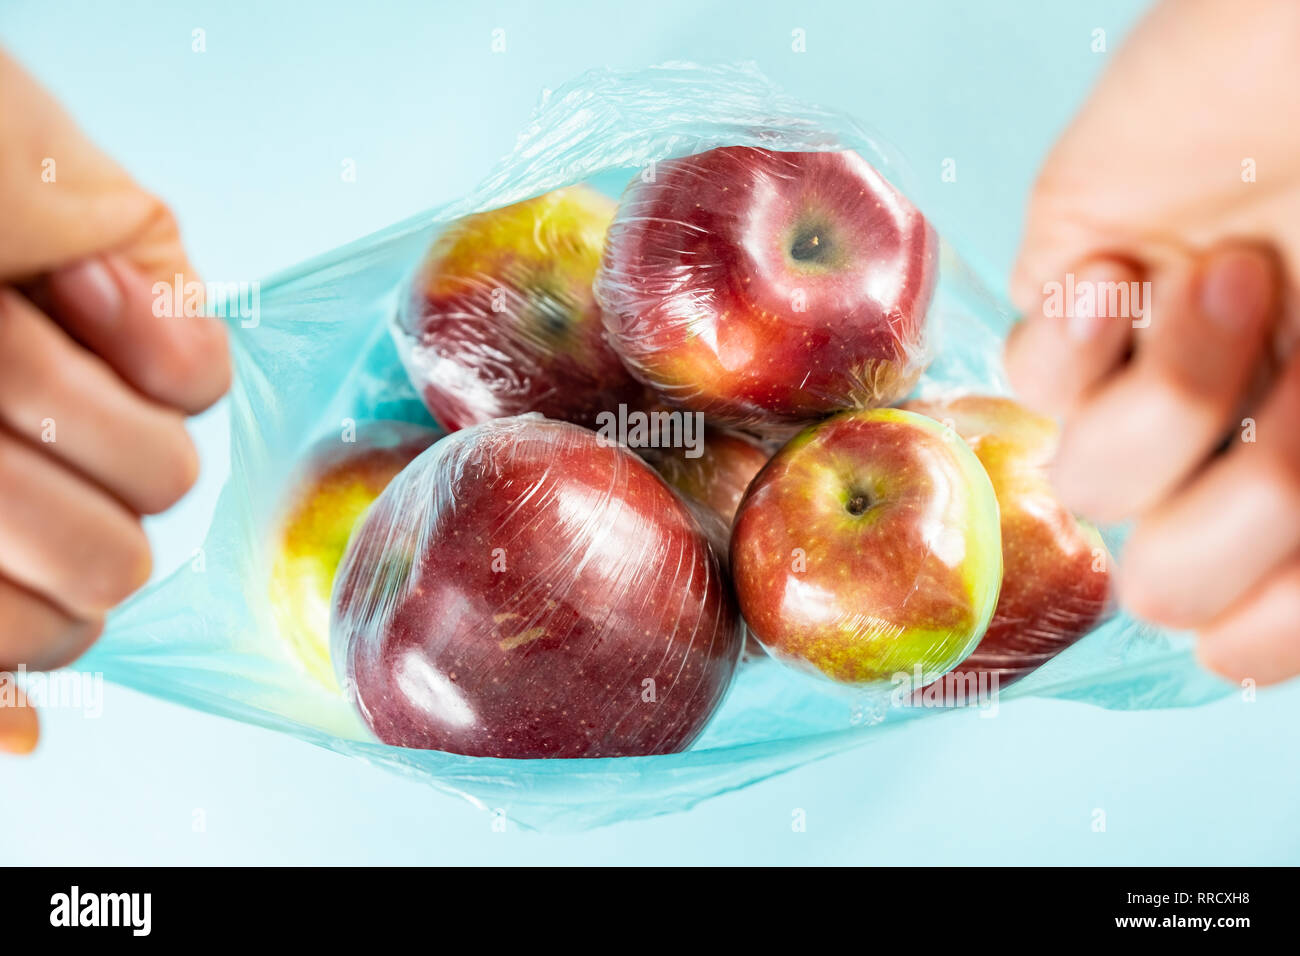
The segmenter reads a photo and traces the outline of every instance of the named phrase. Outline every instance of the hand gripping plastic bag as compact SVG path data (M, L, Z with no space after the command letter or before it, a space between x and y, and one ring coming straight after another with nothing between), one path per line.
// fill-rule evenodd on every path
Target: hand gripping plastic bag
M613 197L672 161L720 147L749 146L788 152L854 151L906 196L903 163L877 135L847 116L789 98L748 66L711 68L674 64L635 72L592 71L545 97L512 151L472 194L275 276L262 284L257 321L230 320L236 375L231 399L231 466L200 556L144 591L111 616L107 633L83 663L119 683L197 709L284 732L326 748L404 772L530 827L581 828L677 810L833 753L865 745L927 714L973 715L974 708L926 708L908 694L858 694L761 658L740 664L724 701L688 751L651 756L572 759L505 759L390 746L376 739L340 688L304 667L278 630L268 594L274 560L269 537L313 443L378 420L434 426L403 365L393 324L431 247L456 219L584 183ZM1230 688L1196 668L1187 636L1155 631L1119 614L999 694L1002 707L1023 696L1057 697L1118 709L1190 706L1222 696ZM911 394L927 401L967 392L1006 393L998 355L1011 316L942 241L927 325L930 361ZM1122 534L1107 531L1107 545L1121 557ZM524 623L538 608L521 605L515 611ZM424 456L441 455L438 442Z

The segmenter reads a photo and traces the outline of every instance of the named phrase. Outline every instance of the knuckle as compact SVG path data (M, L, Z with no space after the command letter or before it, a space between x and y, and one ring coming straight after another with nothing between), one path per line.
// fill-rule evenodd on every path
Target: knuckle
M1153 385L1167 396L1167 401L1172 407L1183 409L1188 417L1215 423L1225 423L1238 403L1237 390L1224 381L1222 376L1203 369L1199 363L1184 355L1170 360L1163 358L1143 363Z
M1287 611L1287 619L1293 622L1300 619L1300 562L1294 562L1278 584L1280 599Z
M148 580L152 570L152 557L147 537L138 522L130 522L105 551L99 555L96 564L87 575L88 583L85 599L89 609L98 612L104 612L119 604L145 584Z
M1239 681L1242 675L1239 662L1229 653L1225 653L1225 648L1230 648L1233 644L1232 640L1212 639L1203 634L1195 646L1195 654L1198 661L1203 668L1229 681ZM1216 633L1215 638L1221 636Z
M34 453L20 440L12 437L0 428L0 502L11 501L24 485L24 475L31 470Z
M143 220L143 230L158 242L165 243L168 248L180 248L180 230L178 221L172 209L161 199L151 194L146 196Z
M1273 592L1270 597L1278 609L1277 619L1289 622L1300 620L1300 563L1294 563L1274 580L1269 589Z
M1177 572L1161 565L1154 557L1154 548L1149 532L1140 525L1126 544L1122 561L1117 569L1117 590L1121 603L1135 616L1143 620L1170 627L1184 627L1190 625L1169 593L1169 575Z
M220 321L205 317L198 320L192 347L187 362L189 373L187 380L191 383L185 410L191 413L200 412L213 404L229 390L233 376L227 329Z
M53 402L61 409L74 409L89 403L90 396L94 394L89 384L101 376L90 373L91 361L86 357L66 349L54 350L45 350L41 358L32 362L28 372L39 385L32 393L31 397L33 405L43 402ZM32 415L37 417L38 411L33 408Z
M191 367L192 363L176 349L154 349L156 353L149 362L141 364L133 374L140 389L148 395L167 402L173 396L186 392L190 387L197 370Z
M0 399L6 420L26 424L52 390L63 385L62 370L57 360L57 351L41 341L30 305L16 301L16 295L7 290L0 290Z
M90 621L68 621L61 629L45 646L38 660L29 665L32 669L53 670L68 666L84 654L101 637L104 627L104 622L102 618L97 617Z
M1259 460L1253 476L1257 485L1256 492L1269 501L1276 502L1281 514L1300 514L1300 459L1266 447L1259 449L1266 453L1258 456Z
M198 453L180 417L174 417L149 462L150 477L147 486L135 502L144 514L154 514L166 510L182 498L194 485L198 476L199 466Z
M1290 540L1293 544L1300 529L1300 459L1290 454L1285 447L1286 442L1277 443L1260 438L1258 442L1243 441L1226 454L1234 469L1234 492L1251 501L1256 512L1261 515L1269 515L1269 531L1274 541Z
M1018 398L1031 407L1038 409L1053 408L1055 403L1055 394L1049 385L1042 379L1041 366L1024 346L1023 335L1020 341L1010 340L1004 352L1004 366L1008 380Z
M232 376L226 330L219 322L205 316L178 320L195 323L186 336L139 367L135 374L139 387L147 394L190 414L204 410L218 400L229 388Z
M10 476L16 475L19 465L17 461L13 442L7 438L3 431L0 431L0 495L7 497Z
M213 329L211 346L208 353L208 358L212 371L212 387L214 392L210 397L209 404L224 395L231 387L233 380L233 367L230 353L228 333L224 325L215 321L211 323Z

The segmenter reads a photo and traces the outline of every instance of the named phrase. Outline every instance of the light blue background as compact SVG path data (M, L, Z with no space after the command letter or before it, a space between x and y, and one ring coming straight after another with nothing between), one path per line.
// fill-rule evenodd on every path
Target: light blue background
M1111 50L1144 5L1136 2L811 2L495 3L61 3L3 0L0 40L58 95L97 140L178 211L196 264L213 280L253 280L464 192L512 142L540 90L591 66L637 67L669 59L751 59L794 94L861 115L898 144L915 166L916 198L949 237L991 277L1004 276L1014 251L1023 199L1039 160L1108 56L1091 52L1094 28L1104 29ZM1028 701L1005 706L998 718L939 720L675 815L575 835L493 832L488 815L431 789L284 737L109 687L99 719L66 710L44 714L44 741L34 759L0 761L0 863L520 863L1120 863L1299 862L1300 683L1246 701L1236 696L1193 711L1110 713L1066 702ZM200 486L179 509L152 524L160 571L186 558L200 538L228 460L221 409L195 423L206 468ZM957 182L939 179L946 157L957 161ZM192 30L206 30L206 53L192 52ZM505 29L506 52L489 49L494 28ZM806 811L807 832L792 832L794 810ZM346 158L356 161L356 183L339 176ZM806 31L806 53L791 50L796 28ZM1105 833L1092 828L1098 808L1107 816Z

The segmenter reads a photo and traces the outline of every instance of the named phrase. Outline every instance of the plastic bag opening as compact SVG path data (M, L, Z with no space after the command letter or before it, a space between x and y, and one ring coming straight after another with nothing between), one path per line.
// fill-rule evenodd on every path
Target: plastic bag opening
M236 381L231 400L231 465L201 555L112 614L108 632L84 663L112 680L183 705L291 734L320 746L409 774L484 807L501 808L522 826L572 829L671 812L905 727L916 717L938 713L973 716L972 710L917 707L897 695L865 695L812 681L768 659L741 666L724 703L689 751L657 756L569 760L507 760L392 747L376 742L342 694L299 668L278 636L266 589L274 563L265 540L305 452L321 437L379 419L437 427L407 376L390 328L429 248L448 224L467 214L500 207L583 183L613 198L652 166L719 147L749 146L791 152L855 151L906 197L906 167L884 140L850 117L795 100L775 88L752 66L667 65L639 71L591 71L545 97L512 151L472 194L275 276L261 284L261 314L255 323L231 322ZM1196 668L1186 636L1154 631L1120 614L1000 694L1002 704L1033 694L1123 709L1195 705L1224 695L1228 687ZM968 392L1005 394L999 354L1011 315L940 239L930 327L937 348L911 395L930 401ZM1105 531L1111 553L1120 554L1122 533Z

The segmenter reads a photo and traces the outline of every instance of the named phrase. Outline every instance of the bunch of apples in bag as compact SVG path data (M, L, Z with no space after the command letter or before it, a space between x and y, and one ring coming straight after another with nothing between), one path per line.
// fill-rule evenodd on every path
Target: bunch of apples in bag
M1014 681L1093 629L1109 609L1104 544L1055 500L1045 474L1057 440L1055 424L1000 396L965 394L907 401L936 348L928 320L938 276L938 236L924 216L857 152L786 152L726 146L658 164L654 176L635 179L618 203L578 185L454 222L431 248L392 326L408 376L447 435L398 423L370 422L346 452L324 446L306 462L280 531L273 599L284 631L311 672L345 689L376 736L389 744L493 757L597 757L669 753L690 747L723 699L750 636L774 660L843 686L881 688L903 673L923 687L951 673Z

